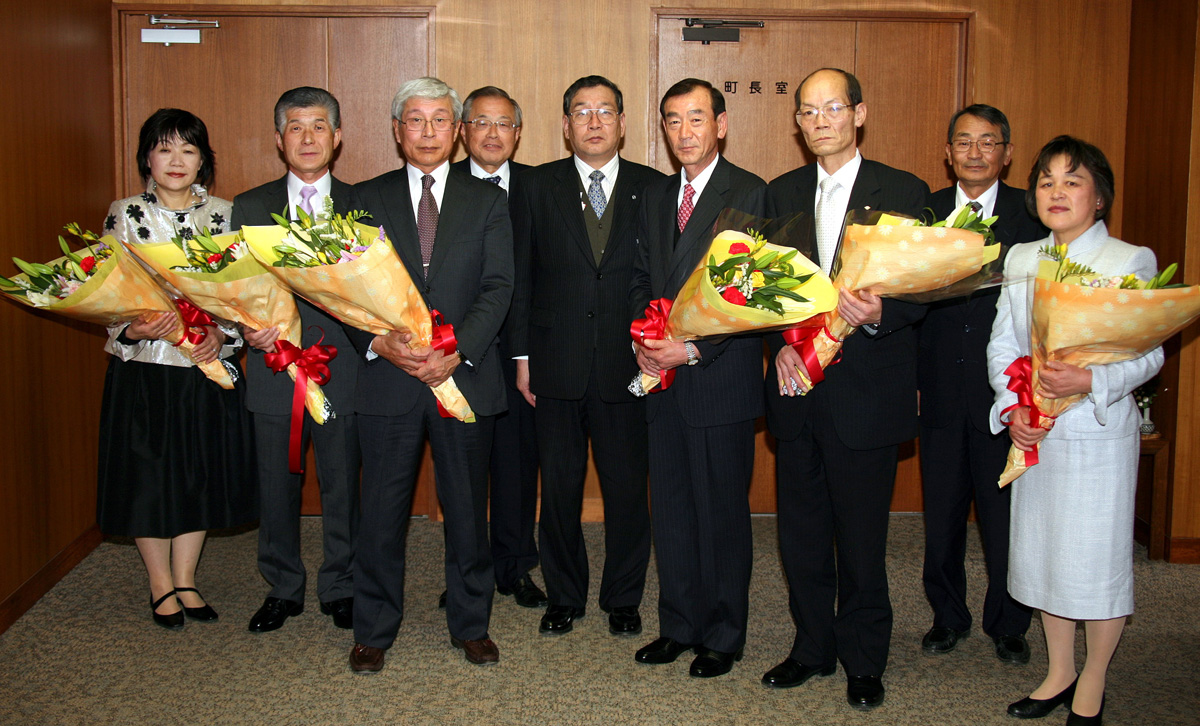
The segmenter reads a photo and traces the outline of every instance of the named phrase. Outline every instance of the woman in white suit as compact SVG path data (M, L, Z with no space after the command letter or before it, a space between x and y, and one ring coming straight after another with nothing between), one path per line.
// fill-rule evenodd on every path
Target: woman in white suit
M1157 373L1164 359L1160 347L1133 361L1081 368L1054 361L1046 363L1040 378L1041 391L1050 399L1086 392L1088 397L1043 428L1029 426L1029 407L1019 407L1003 371L1016 359L1030 353L1028 280L1037 270L1039 249L1048 244L1068 246L1068 258L1106 275L1134 274L1145 280L1157 273L1155 253L1110 237L1104 222L1114 199L1113 175L1105 156L1095 145L1061 135L1042 148L1028 179L1027 205L1052 232L1048 239L1014 246L1006 259L1005 280L988 349L989 373L997 398L991 412L992 430L997 433L1007 428L1016 447L1026 451L1040 445L1039 463L1013 482L1008 589L1015 599L1041 611L1049 661L1048 674L1030 696L1010 705L1007 712L1019 718L1041 718L1065 703L1071 709L1066 724L1097 724L1101 721L1107 668L1132 608L1132 526L1139 451L1139 419L1131 391ZM1088 657L1081 672L1076 672L1074 645L1077 621L1084 621Z

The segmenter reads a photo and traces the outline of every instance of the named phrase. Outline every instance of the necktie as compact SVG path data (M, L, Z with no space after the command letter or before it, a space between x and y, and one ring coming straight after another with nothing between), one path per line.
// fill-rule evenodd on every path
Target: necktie
M979 202L975 201L971 201L968 205L971 210L977 214L981 213L982 206Z
M313 209L311 205L311 198L316 195L318 191L315 186L307 185L300 190L300 202L299 207L306 213L311 216L313 215Z
M501 180L502 182L502 177L498 175L492 175L494 176L484 177L483 180L500 186Z
M685 184L682 203L679 208L677 218L679 231L683 232L691 215L694 210L694 205L693 201L695 194L694 188L689 184Z
M418 206L418 215L417 224L423 267L426 274L427 274L437 229L439 214L438 207L431 190L435 180L431 175L426 174L422 178L422 191Z
M816 209L818 253L822 270L828 275L833 263L843 220L836 212L834 196L842 186L831 177L827 177L820 182L821 197Z
M604 179L604 175L601 171L597 170L590 174L591 183L588 190L588 197L591 205L598 219L602 218L606 207L606 198L600 182Z

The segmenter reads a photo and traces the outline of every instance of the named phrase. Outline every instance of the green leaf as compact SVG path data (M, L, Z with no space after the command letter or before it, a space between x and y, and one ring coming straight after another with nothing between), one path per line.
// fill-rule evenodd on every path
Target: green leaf
M279 214L271 213L271 216L276 223L281 226L286 228L291 229L291 222Z

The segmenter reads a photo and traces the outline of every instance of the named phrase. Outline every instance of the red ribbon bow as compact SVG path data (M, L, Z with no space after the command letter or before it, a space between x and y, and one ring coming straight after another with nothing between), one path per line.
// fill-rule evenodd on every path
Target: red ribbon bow
M289 472L302 474L301 445L304 405L307 382L310 378L319 385L324 385L330 380L331 372L326 364L337 356L338 352L334 346L321 345L323 330L321 338L317 343L302 350L297 346L285 340L280 339L275 342L276 352L264 355L264 363L276 374L284 370L293 363L297 368L294 386L289 441Z
M178 297L174 302L185 328L184 333L179 342L175 343L175 348L181 345L186 341L196 345L200 344L207 337L208 333L206 326L215 325L213 318L207 313L200 309L190 302Z
M820 364L814 341L822 332L833 342L841 342L829 330L823 322L820 326L806 326L784 329L782 333L784 341L794 349L800 355L810 379L810 383L814 386L825 379L824 369ZM837 356L828 364L833 365L840 361L841 355L839 351Z
M644 318L633 321L630 328L631 336L635 343L641 344L645 340L664 340L666 333L666 327L673 302L665 297L650 302L646 309ZM672 383L676 372L675 368L661 371L659 384L650 390L666 390Z
M443 315L434 308L430 313L432 325L431 347L442 352L446 356L457 354L457 340L452 325L445 323ZM454 416L438 400L437 405L439 414L444 418L453 418Z
M1001 410L1001 419L1006 414L1020 407L1028 407L1030 411L1029 422L1032 427L1047 428L1038 424L1040 420L1044 416L1036 406L1032 383L1032 362L1030 356L1023 356L1016 359L1005 369L1004 374L1011 377L1006 387L1017 395L1018 402ZM1038 448L1035 444L1032 450L1025 452L1025 466L1030 467L1039 463ZM1003 423L1011 426L1011 419Z

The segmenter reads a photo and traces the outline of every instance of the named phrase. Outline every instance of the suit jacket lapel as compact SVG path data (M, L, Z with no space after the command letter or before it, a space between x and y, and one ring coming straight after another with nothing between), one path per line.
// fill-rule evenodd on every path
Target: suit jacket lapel
M288 203L287 190L287 174L271 184L266 189L262 199L265 210L268 214L273 213L278 214L287 218L289 211L287 208Z
M559 208L564 225L587 260L594 266L595 262L583 215L579 190L579 180L574 165L573 156L563 161L555 176L559 182L552 193Z
M407 172L403 167L388 183L387 187L381 191L384 203L381 217L372 220L374 224L385 227L385 232L402 260L414 276L414 280L419 280L422 267L418 233L409 189Z
M613 206L612 225L608 238L605 254L601 261L601 267L609 259L616 246L623 243L626 238L633 239L635 235L629 234L629 230L636 225L637 212L639 203L636 195L631 191L634 186L631 172L628 168L623 171L619 169L617 179L611 197L608 201L608 206Z
M678 290L693 271L711 242L710 235L713 225L724 207L729 189L729 175L724 158L720 157L714 170L700 197L696 200L693 211L686 227L675 244L669 272L672 289ZM677 174L671 197L672 205L678 197L678 190L680 178ZM672 218L672 226L676 223Z
M453 169L447 177L446 186L443 195L436 234L428 271L427 278L434 278L448 253L447 246L455 243L459 236L458 231L463 221L468 215L467 191L461 178Z

